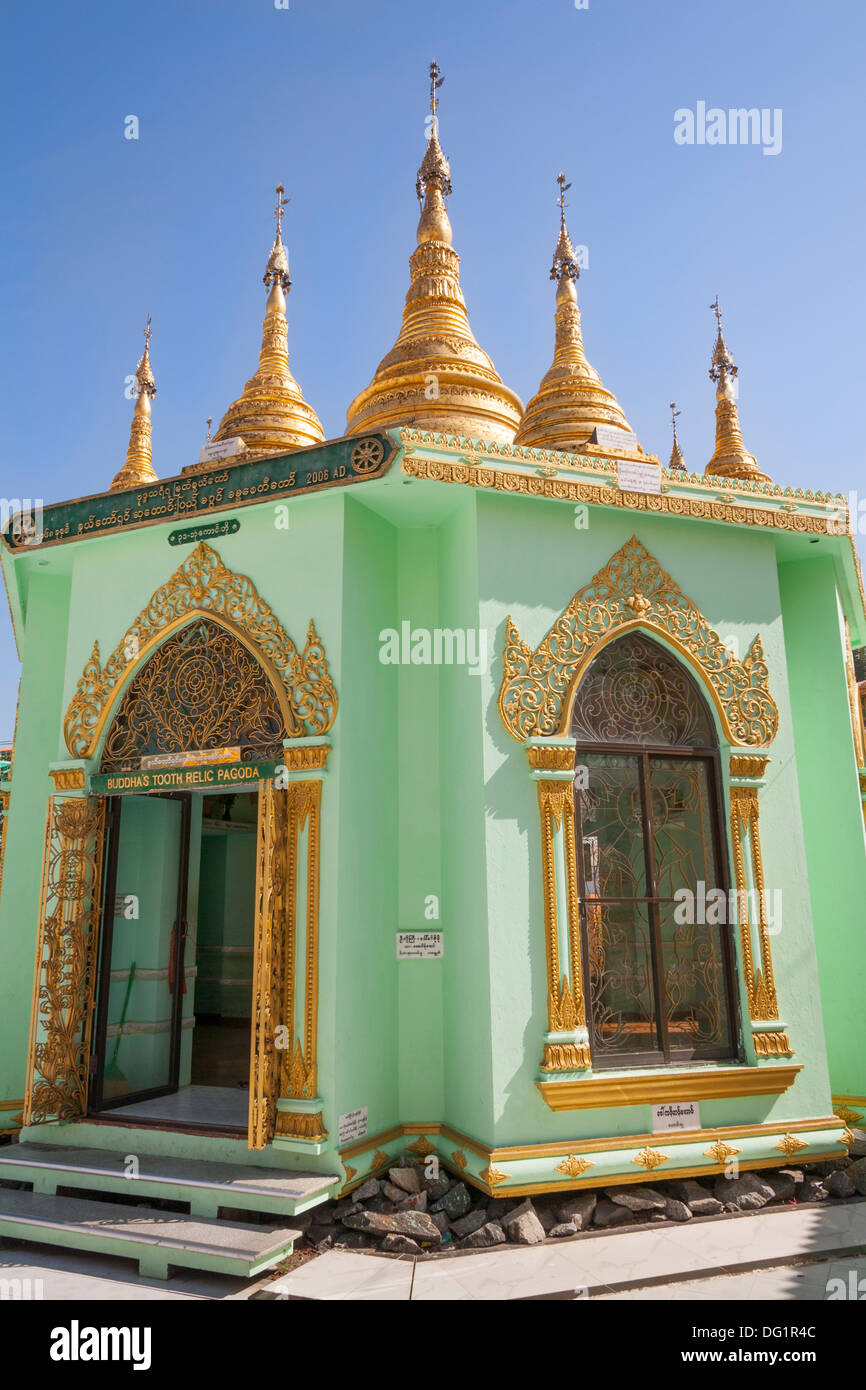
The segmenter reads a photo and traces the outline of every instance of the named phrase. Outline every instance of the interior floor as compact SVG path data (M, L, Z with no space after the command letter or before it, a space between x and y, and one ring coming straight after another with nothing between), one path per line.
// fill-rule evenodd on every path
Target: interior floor
M232 1087L248 1088L250 1065L250 1019L221 1018L216 1015L197 1015L191 1061L191 1086Z
M248 1123L248 1093L237 1088L210 1085L204 1086L192 1084L168 1095L113 1108L111 1112L112 1118L124 1118L212 1125L220 1127L231 1127L246 1130Z

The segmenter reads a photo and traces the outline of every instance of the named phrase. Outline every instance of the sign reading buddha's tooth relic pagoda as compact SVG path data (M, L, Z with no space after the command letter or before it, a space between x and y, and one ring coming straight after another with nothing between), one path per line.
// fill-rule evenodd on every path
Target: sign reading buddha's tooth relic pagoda
M100 461L101 493L44 507L37 527L6 527L0 556L23 669L13 757L0 761L0 1122L23 1139L11 1179L32 1185L38 1147L61 1149L80 1189L123 1193L122 1157L142 1154L142 1201L169 1190L214 1227L223 1201L290 1216L398 1173L418 1202L425 1168L466 1185L458 1201L561 1194L778 1167L845 1156L866 1110L866 1013L863 1009L866 745L852 651L866 646L866 610L853 536L834 531L839 497L773 483L784 462L747 452L719 305L706 321L713 390L706 388L706 457L687 466L677 439L664 467L589 360L562 175L551 266L527 263L521 273L548 301L550 361L536 361L524 402L473 336L450 219L465 212L438 135L438 68L431 73L431 128L416 179L421 211L412 245L413 179L398 193L410 258L405 309L394 344L369 344L370 379L346 406L346 434L330 441L289 366L284 191L278 186L257 365L205 448L230 456L190 466L150 437L156 387L147 322L126 452ZM483 633L483 661L437 660L439 640L473 647ZM413 634L411 661L382 660L382 634ZM325 214L297 194L291 206L313 235ZM189 1179L189 1161L227 1165L219 1179ZM418 1208L427 1244L438 1247L443 1227ZM169 1259L160 1245L143 1256L164 1277ZM308 342L293 343L293 367L302 378Z

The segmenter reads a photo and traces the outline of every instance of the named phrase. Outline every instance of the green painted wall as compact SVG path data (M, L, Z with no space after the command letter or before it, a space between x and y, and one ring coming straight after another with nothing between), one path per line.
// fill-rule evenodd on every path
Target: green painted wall
M843 652L844 633L831 560L824 558L779 566L803 820L806 831L806 859L818 957L820 988L833 1094L866 1096L866 1012L861 1005L866 993L866 951L864 947L864 915L866 900L866 861L862 815Z

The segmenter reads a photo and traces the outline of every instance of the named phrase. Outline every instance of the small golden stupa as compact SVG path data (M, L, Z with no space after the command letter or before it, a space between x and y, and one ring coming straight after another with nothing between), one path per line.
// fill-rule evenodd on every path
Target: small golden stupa
M684 459L677 435L677 418L681 412L676 409L676 403L672 401L670 407L672 419L673 443L668 469L678 471L687 471Z
M771 480L760 469L755 458L745 448L742 438L733 383L738 374L738 370L724 340L721 327L722 316L717 295L715 302L710 306L717 318L717 335L709 376L717 384L716 437L714 454L704 470L706 475L764 482Z
M287 253L281 237L281 220L288 201L283 199L284 187L277 185L276 234L263 280L269 290L258 369L246 384L240 397L228 408L213 437L214 443L238 437L248 446L243 456L247 460L291 451L324 443L325 435L317 414L305 400L300 387L289 370L288 333L285 296L291 286Z
M556 281L555 346L553 363L525 410L515 441L521 445L565 451L580 451L588 443L597 427L617 428L631 434L631 428L615 396L605 386L585 356L576 288L579 272L575 251L567 230L565 218L565 193L570 186L561 172L556 180L559 184L560 230L549 278ZM634 439L624 439L623 449L635 452Z
M437 63L430 64L430 134L427 150L417 175L416 190L422 209L417 231L417 247L410 259L411 281L404 308L401 331L395 345L379 365L371 384L352 401L347 413L347 433L355 434L391 426L413 426L457 436L512 443L523 405L518 396L505 385L472 333L459 280L459 256L451 245L452 233L445 202L451 191L450 168L438 141L437 92L443 81Z
M151 424L151 400L157 392L149 356L149 345L151 334L151 318L149 314L144 332L145 342L144 351L135 371L135 403L125 463L111 483L111 491L153 482L158 480L152 464Z

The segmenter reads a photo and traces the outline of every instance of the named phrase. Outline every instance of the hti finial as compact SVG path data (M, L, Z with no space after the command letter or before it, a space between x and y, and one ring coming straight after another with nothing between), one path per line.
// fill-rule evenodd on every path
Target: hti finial
M677 418L682 412L676 409L676 402L670 402L670 406L672 417L673 439L675 444L677 441L677 429L676 422Z
M575 252L567 231L565 222L566 192L571 187L571 183L566 182L564 173L560 172L556 180L559 186L558 203L560 211L560 230L550 274L552 280L563 281L568 280L575 282L579 277L579 269Z
M430 65L429 73L430 77L430 106L433 122L434 132L436 127L436 113L438 105L437 90L441 87L445 80L437 63L433 60Z
M149 313L148 315L144 331L145 345L145 356L149 350L149 344L151 336L151 316Z
M277 202L274 211L277 223L274 242L263 279L265 285L269 290L276 282L286 294L291 286L287 254L281 238L281 225L283 213L291 199L283 197L284 185L276 185Z
M714 347L709 375L711 380L718 382L723 373L729 373L732 378L738 376L738 370L724 340L721 327L722 315L719 305L719 299L717 294L714 302L709 306L716 316L717 324L717 339Z
M284 189L284 185L277 185L275 190L277 195L277 204L274 210L274 214L277 220L277 226L276 239L281 240L281 223L284 210L290 201L290 199L283 199Z
M207 425L207 429L206 442L209 443L211 442L211 435L212 417L207 419L206 423Z
M557 177L560 190L558 197L558 202L560 210L561 230L565 231L565 208L567 204L565 197L565 193L572 185L566 182L564 173L560 172Z

